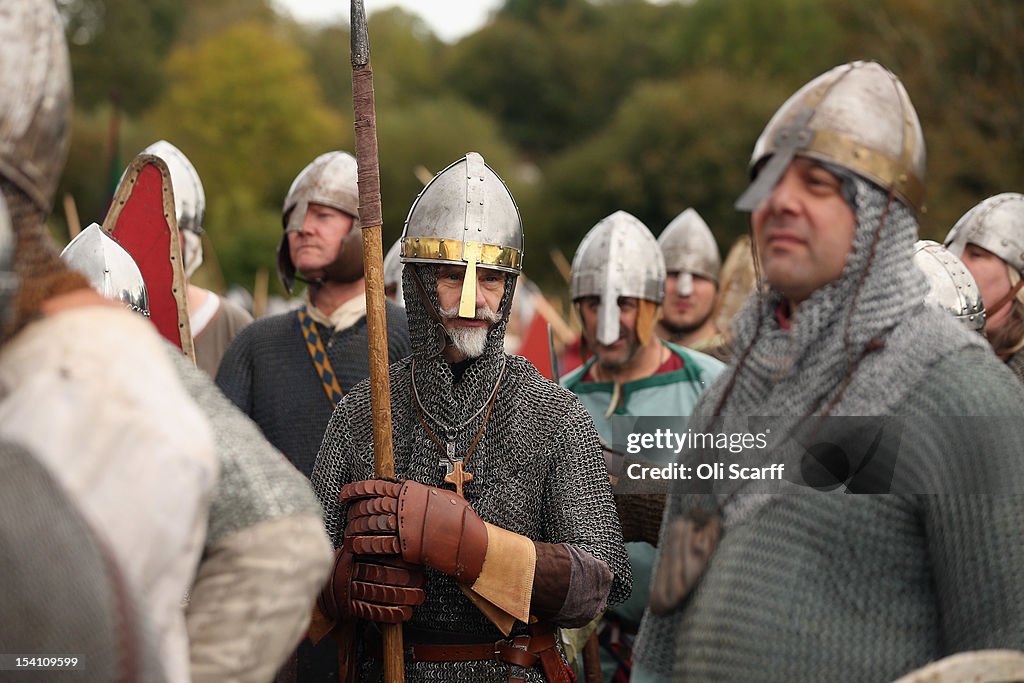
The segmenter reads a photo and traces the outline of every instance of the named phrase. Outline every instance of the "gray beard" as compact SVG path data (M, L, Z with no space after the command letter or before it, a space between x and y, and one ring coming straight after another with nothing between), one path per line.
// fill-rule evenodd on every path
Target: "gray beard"
M478 358L483 354L486 347L490 326L497 322L501 318L498 314L484 307L478 307L474 318L490 323L488 327L467 328L467 327L445 328L455 348L468 359ZM448 320L455 319L458 315L458 306L447 309L441 309L440 313L443 319Z
M455 348L468 359L477 358L482 355L485 350L489 328L469 328L461 327L447 330L450 337Z

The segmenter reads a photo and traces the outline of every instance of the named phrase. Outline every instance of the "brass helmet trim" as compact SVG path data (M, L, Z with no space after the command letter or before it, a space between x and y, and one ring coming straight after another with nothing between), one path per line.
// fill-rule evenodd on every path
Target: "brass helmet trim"
M853 62L827 72L799 90L780 107L759 138L751 162L751 170L758 168L767 157L767 162L734 206L741 211L755 211L768 196L796 155L840 165L893 192L899 199L918 212L924 211L923 144L919 124L911 102L898 78L888 70L874 62ZM849 113L833 107L831 111L825 106L830 94L848 77L859 69L865 69L873 66L883 70L892 88L891 94L898 109L900 142L898 155L873 148L849 134L834 130L835 120L821 126L820 119ZM872 94L876 98L889 98L891 93L881 93L876 84ZM922 158L920 172L915 170L917 152Z
M512 247L482 243L473 241L449 240L438 238L416 237L406 237L401 239L401 256L406 262L441 263L466 266L467 270L464 280L459 310L460 317L475 318L476 282L476 269L478 265L518 275L521 271L522 261L522 252Z

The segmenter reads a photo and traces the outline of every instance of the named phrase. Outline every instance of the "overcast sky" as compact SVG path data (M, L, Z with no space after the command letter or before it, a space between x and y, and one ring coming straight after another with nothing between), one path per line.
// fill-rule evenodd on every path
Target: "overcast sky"
M422 17L436 34L445 41L451 42L473 31L485 22L489 13L502 4L500 0L365 0L365 6L368 14L397 4ZM275 4L288 11L300 21L348 21L350 4L348 0L274 0Z

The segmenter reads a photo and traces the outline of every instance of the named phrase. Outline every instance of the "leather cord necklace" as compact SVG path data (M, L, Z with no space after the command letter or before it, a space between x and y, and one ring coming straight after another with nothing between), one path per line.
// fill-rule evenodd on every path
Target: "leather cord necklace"
M437 424L444 426L442 422L429 413L420 401L415 380L415 359L412 366L413 392L415 400L417 416L427 435L446 458L439 463L446 468L445 482L453 484L457 495L464 498L463 489L465 484L473 480L473 475L464 469L473 454L485 429L503 379L506 359L503 359L501 368L489 398L471 417L456 427L446 427L447 444L443 444L424 419L424 414ZM478 417L483 412L483 420L465 456L459 459L455 455L455 436L458 431L467 426Z

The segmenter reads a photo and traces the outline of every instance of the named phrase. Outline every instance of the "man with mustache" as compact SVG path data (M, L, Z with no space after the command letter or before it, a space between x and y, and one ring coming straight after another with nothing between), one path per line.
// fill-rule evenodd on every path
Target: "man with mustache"
M795 468L778 487L690 487L675 481L667 503L651 597L637 641L634 681L891 681L938 658L969 650L1024 647L1024 542L1022 482L1024 478L1024 388L978 336L941 309L925 304L926 279L911 261L924 189L925 153L922 129L904 86L894 74L875 62L854 62L834 68L805 85L780 107L758 139L749 165L754 179L736 205L747 212L764 282L735 320L735 361L696 406L690 428L703 431L728 425L748 425L750 416L777 416L767 448L735 454L765 466L791 454ZM782 435L802 426L828 436L828 447L852 455L858 437L869 430L893 468L885 478L845 477L820 491L797 477L824 440L805 446ZM720 449L689 449L679 455L683 467L723 456Z
M665 263L656 240L644 224L627 212L617 211L596 224L583 239L573 260L570 292L581 320L584 338L593 355L588 362L562 379L562 384L578 395L592 416L602 437L610 442L611 435L608 420L612 415L654 416L659 415L688 415L704 390L724 368L721 362L706 355L660 339L655 333L659 309L664 297L666 277Z
M356 386L339 404L328 426L311 480L324 508L328 532L338 550L334 575L319 604L328 618L354 626L365 638L357 663L355 645L342 650L366 677L380 665L379 642L367 622L405 622L406 681L569 681L557 644L557 627L582 625L629 594L630 574L595 428L582 405L572 394L546 379L525 359L503 353L504 334L523 255L523 232L519 212L506 186L479 154L471 152L438 174L423 190L409 212L402 240L403 288L414 352L389 366L396 482L375 480L369 381Z
M725 368L716 358L660 339L654 332L665 290L666 270L660 247L648 228L631 214L620 210L598 222L582 240L572 263L571 294L582 323L584 340L594 355L585 364L562 379L563 386L576 393L592 417L604 442L611 443L613 416L688 416L702 393ZM604 679L611 680L619 660L629 661L629 648L647 602L655 548L643 539L626 536L634 580L632 596L625 603L607 613L601 633ZM656 527L660 515L632 508L641 499L631 496L616 497L624 528L632 526L634 515L647 514ZM613 455L606 455L610 475L618 477L623 462ZM585 629L576 635L579 640L588 633Z

